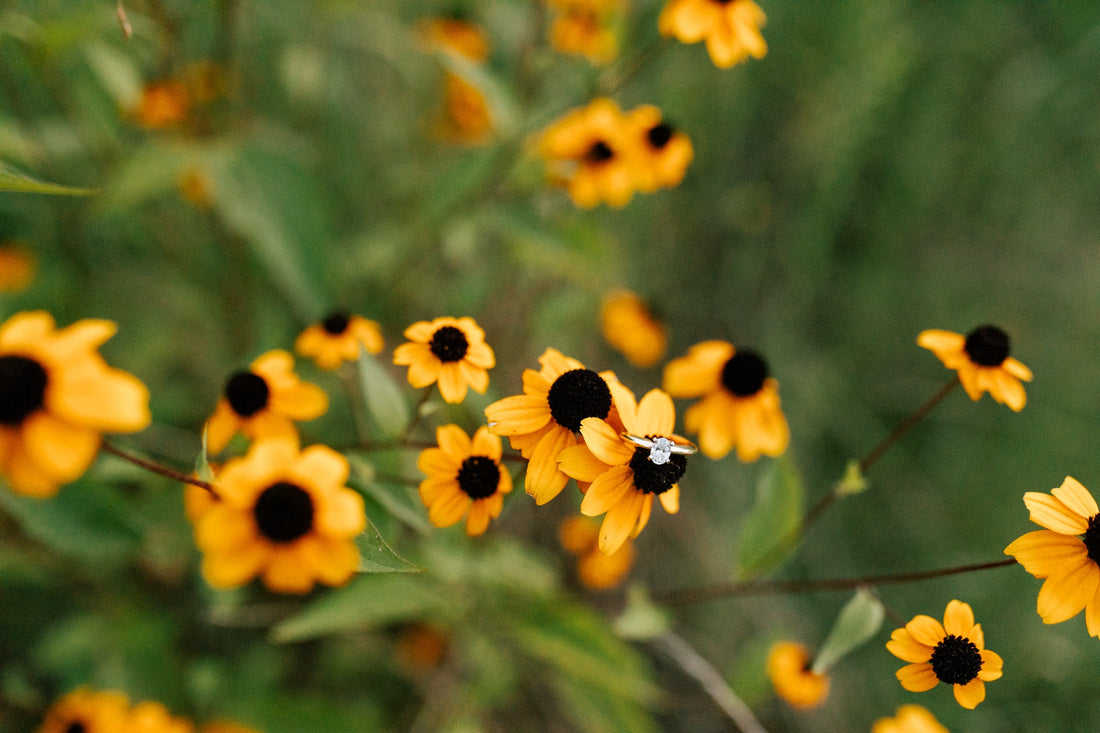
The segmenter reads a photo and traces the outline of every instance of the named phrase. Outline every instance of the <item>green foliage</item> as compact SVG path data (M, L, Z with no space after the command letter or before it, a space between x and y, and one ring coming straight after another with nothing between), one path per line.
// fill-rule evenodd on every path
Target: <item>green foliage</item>
M874 637L881 627L885 613L882 603L868 589L859 589L840 611L832 628L814 657L811 669L814 673L823 674L845 656Z
M39 181L16 171L9 166L0 163L0 191L22 193L74 196L80 196L92 194L92 190Z
M801 524L803 496L805 492L802 479L789 456L785 455L764 465L756 485L755 503L742 524L737 557L740 576L750 577L778 566L793 552L796 546L796 533Z

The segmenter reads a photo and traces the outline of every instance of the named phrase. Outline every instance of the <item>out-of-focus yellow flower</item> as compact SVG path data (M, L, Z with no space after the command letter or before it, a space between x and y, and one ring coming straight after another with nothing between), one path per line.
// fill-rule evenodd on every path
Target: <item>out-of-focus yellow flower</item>
M608 344L621 353L634 365L645 368L653 365L664 356L667 346L667 333L664 325L654 317L645 302L636 294L628 290L618 289L608 293L601 303L600 324L603 335Z
M129 709L129 700L122 693L110 691L94 691L85 687L81 687L68 693L59 699L51 706L36 733L119 733L125 732Z
M815 673L808 669L811 661L809 652L805 646L791 641L784 641L774 644L769 653L767 663L767 673L778 696L793 707L800 709L808 709L818 706L828 695L830 681L828 675Z
M188 202L198 209L207 210L213 207L212 188L212 182L209 176L203 171L197 168L188 168L180 175L179 186L180 195Z
M161 129L173 126L186 119L191 107L192 100L186 84L173 79L168 79L147 84L143 90L141 98L135 111L136 120L143 127L150 129Z
M627 539L619 549L608 555L599 551L598 543L599 533L599 524L593 520L582 516L573 516L565 519L559 527L559 538L564 548L577 557L577 577L585 587L595 590L605 590L618 586L629 573L635 559L635 551L631 540Z
M510 474L501 466L502 448L500 437L492 434L484 427L478 429L472 439L457 425L444 425L436 429L438 447L427 448L420 453L417 466L427 477L419 486L420 496L429 513L429 519L436 527L448 527L466 517L466 534L475 537L485 532L491 519L499 516L503 506L503 496L511 492L513 487Z
M677 130L664 120L660 109L651 105L641 105L627 114L628 124L632 126L639 142L640 155L634 168L634 178L638 191L650 193L660 188L677 186L682 180L694 154L692 143L686 134Z
M128 373L108 366L97 349L117 332L114 322L89 318L57 330L52 316L44 311L18 313L0 325L0 473L16 493L38 497L54 496L60 485L75 480L87 470L98 453L102 433L126 433L141 430L151 422L148 390L140 380Z
M441 51L450 52L471 61L480 63L487 59L489 52L489 46L486 33L480 26L458 18L430 18L420 22L418 29L421 43L424 50L428 52Z
M11 240L0 244L0 293L12 293L26 289L33 280L37 265L36 257L22 242Z
M444 119L441 128L441 137L456 142L471 145L479 145L489 142L493 128L493 117L487 99L480 89L459 75L448 72L444 80Z
M997 326L985 325L975 329L965 336L948 331L935 329L922 331L918 336L918 345L931 350L947 368L955 370L962 385L970 398L976 402L986 390L997 401L1018 412L1026 405L1026 394L1021 381L1032 381L1033 375L1029 368L1010 355L1010 340L1007 334Z
M912 704L907 704L899 707L894 718L879 718L872 726L871 733L949 733L948 729L941 724L929 711L920 705Z
M708 52L714 64L720 68L729 68L751 56L760 59L766 55L767 46L759 30L766 22L766 15L753 0L669 0L659 16L658 25L662 35L675 37L682 42L690 44L705 41Z
M218 499L195 519L195 541L203 554L202 573L209 584L218 588L238 587L259 575L270 590L281 593L306 593L318 582L331 586L344 585L358 569L360 556L353 538L367 526L362 496L345 486L350 471L347 459L327 446L315 445L300 451L295 440L265 439L254 442L245 457L232 459L215 476Z
M362 349L371 354L378 354L384 349L384 341L378 323L360 316L338 311L330 314L321 321L306 328L295 340L295 349L298 354L313 358L318 367L329 370L338 368L342 363L359 359Z
M137 704L131 709L126 726L119 733L191 733L194 729L190 721L172 716L164 706L158 702L146 701Z
M570 6L556 15L552 21L549 32L551 46L560 53L585 57L594 64L601 65L612 61L618 54L618 41L608 16L589 7Z
M621 207L630 201L636 188L633 171L633 162L637 153L637 142L630 134L630 128L619 106L610 99L601 97L594 100L585 107L573 110L544 130L539 139L539 150L547 162L552 179L564 182L574 203L584 208L591 208L604 201L614 207Z

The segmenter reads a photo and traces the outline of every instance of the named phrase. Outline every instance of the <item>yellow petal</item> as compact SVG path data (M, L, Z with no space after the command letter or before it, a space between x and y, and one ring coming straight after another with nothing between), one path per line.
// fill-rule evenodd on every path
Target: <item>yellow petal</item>
M126 372L93 363L78 368L60 370L46 391L46 408L70 421L108 432L133 432L145 428L151 421L148 390L141 381Z
M1087 559L1087 550L1083 542L1076 536L1062 534L1048 530L1038 530L1023 535L1006 547L1004 553L1012 556L1032 575L1039 578L1046 578L1071 566L1075 566Z
M631 490L623 499L610 508L602 523L599 538L599 550L606 555L610 555L617 551L631 534L638 522L646 496L640 492ZM595 483L586 496L591 495Z
M322 534L340 538L350 538L365 530L366 522L364 500L357 492L347 488L341 488L328 494L318 502L318 515L315 521L316 530Z
M538 505L543 505L558 495L568 482L568 476L559 468L558 457L564 450L576 445L576 439L570 430L556 426L549 431L536 446L527 466L525 481L525 489L528 495L532 496Z
M647 524L651 515L653 503L653 494L644 494L638 518L634 528L631 533L631 537L637 537Z
M437 428L436 435L438 445L446 454L460 464L470 455L471 447L469 436L459 427L453 424L447 424Z
M1072 477L1067 476L1060 487L1053 489L1051 493L1063 503L1068 509L1085 518L1091 518L1100 512L1096 502L1092 495L1082 484Z
M485 417L490 424L490 430L499 435L513 435L530 433L540 429L550 421L552 416L544 396L534 395L519 395L506 398L493 403L485 409Z
M301 594L311 590L315 582L316 575L306 556L299 552L296 545L278 548L271 556L262 578L265 585L271 590L276 592Z
M585 482L591 482L611 467L596 458L585 444L579 444L562 450L558 457L558 462L561 469L566 475Z
M479 427L475 433L471 441L471 446L470 451L472 455L488 457L494 461L499 463L502 456L502 443L499 437L493 434L485 427Z
M55 323L53 317L45 311L40 310L34 311L17 313L0 325L0 349L6 352L16 349L26 351L28 346L32 347L41 343L53 332Z
M347 481L349 474L349 465L347 459L340 453L324 445L315 445L307 448L300 453L293 465L290 476L293 480L301 485L309 485L328 488L335 488L342 487Z
M890 641L886 645L887 649L898 658L910 663L921 663L930 661L933 648L917 641L911 636L905 628L898 628L893 631Z
M598 418L590 417L582 420L581 425L581 434L588 448L596 458L608 465L621 465L629 463L634 454L634 447L626 443L607 422Z
M680 490L678 484L675 484L667 490L659 494L659 499L666 512L670 514L675 514L679 512L680 496Z
M660 389L652 389L644 396L638 406L637 425L631 427L632 431L640 430L637 435L646 435L667 436L675 430L675 409L671 397Z
M1026 492L1024 498L1025 504L1030 511L1030 519L1044 528L1067 535L1083 535L1088 528L1088 519L1075 512L1054 496L1038 492Z
M229 588L241 586L257 575L268 555L269 550L265 544L257 542L244 545L227 553L208 553L204 556L202 564L202 573L207 583L216 588Z
M903 688L911 692L923 692L931 689L937 685L939 681L929 663L914 663L901 668L896 672L896 676Z
M327 412L329 402L327 394L319 386L306 382L299 382L290 388L276 391L271 395L270 404L271 411L298 421L312 420Z
M630 493L638 493L633 484L633 472L625 466L614 466L594 480L585 495L580 508L582 513L588 516L597 516L608 511L614 506L623 501Z
M1044 622L1048 624L1060 623L1078 614L1092 598L1100 581L1100 571L1095 563L1086 557L1077 567L1071 566L1047 578L1040 590L1037 601L1037 609Z
M946 632L938 620L926 615L917 615L905 627L914 640L930 647L934 647L943 640Z
M482 500L472 502L467 516L465 529L468 536L478 536L484 533L488 527L490 520L490 514L487 504Z
M968 637L970 632L974 625L974 615L970 605L957 600L951 600L946 608L943 626L947 634L963 637Z
M465 398L467 391L467 384L463 378L461 370L457 362L448 362L441 365L438 375L438 384L439 390L445 402L452 404L461 403Z
M985 699L985 684L981 679L976 678L964 685L957 684L953 685L955 698L960 705L967 709L973 709L981 702Z
M448 527L458 522L466 513L472 502L468 495L461 491L456 482L453 492L445 493L438 498L429 508L429 520L437 527Z
M59 419L47 412L39 410L23 422L22 434L24 446L31 459L57 482L62 483L71 481L83 474L95 459L100 443L100 436L96 431Z
M997 654L989 650L982 649L980 653L982 664L979 673L979 679L986 681L993 681L1002 677L1003 662L1002 658Z

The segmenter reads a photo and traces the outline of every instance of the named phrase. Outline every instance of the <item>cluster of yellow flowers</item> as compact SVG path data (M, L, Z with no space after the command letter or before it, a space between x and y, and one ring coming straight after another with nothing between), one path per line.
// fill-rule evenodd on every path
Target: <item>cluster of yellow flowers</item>
M255 729L227 721L215 721L207 723L198 728L186 718L173 716L162 704L152 701L139 702L132 705L123 693L112 691L98 691L82 687L68 693L56 701L35 733L166 733L248 733L259 733Z

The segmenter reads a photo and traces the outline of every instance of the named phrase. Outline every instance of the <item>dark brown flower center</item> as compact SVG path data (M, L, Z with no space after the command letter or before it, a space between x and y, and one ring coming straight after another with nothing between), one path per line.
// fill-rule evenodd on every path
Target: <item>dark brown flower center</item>
M664 148L671 139L674 129L669 124L662 122L649 129L646 134L646 138L649 145L653 148L659 150Z
M611 148L605 141L599 140L591 145L584 155L585 162L592 164L601 164L609 161L616 156Z
M86 733L87 729L85 725L82 721L73 721L64 729L64 733Z
M943 683L964 685L976 678L982 666L980 653L976 645L967 638L954 635L947 635L934 647L930 660L933 671L937 678Z
M972 362L980 366L991 367L1000 366L1009 355L1010 347L1010 340L1007 334L999 328L991 325L983 325L970 332L966 338L964 349Z
M441 362L454 362L459 361L465 357L469 347L469 343L464 332L453 326L443 326L435 331L429 344L430 350Z
M48 383L48 375L45 369L38 361L18 355L0 355L0 425L11 427L19 426L27 417L43 407L46 387Z
M491 458L484 456L470 456L464 460L457 476L460 489L473 500L484 499L496 493L500 479L500 470L498 464Z
M726 390L738 397L747 397L755 394L761 390L768 376L768 369L765 360L754 352L747 350L739 350L725 364L722 370L721 381Z
M634 485L641 492L659 495L669 489L678 482L685 472L687 463L686 456L681 454L672 454L665 463L659 464L650 460L651 448L636 447L629 464L634 476ZM657 436L645 436L651 440Z
M260 531L267 539L277 543L289 543L307 534L313 528L314 512L314 505L310 494L299 486L288 482L279 482L267 487L260 495L253 508L253 513Z
M347 313L341 312L334 312L326 317L322 322L323 329L329 334L335 336L343 334L346 331L349 324L349 317Z
M270 395L270 390L265 380L257 374L247 371L242 371L233 375L228 382L225 391L225 395L232 409L240 416L246 418L250 417L267 406Z
M1088 521L1088 525L1083 538L1088 556L1093 562L1100 564L1100 514L1091 517Z
M547 401L553 418L557 424L576 433L580 430L581 420L590 417L607 418L612 405L612 396L606 383L596 372L586 369L573 369L562 374L554 382L549 391Z

